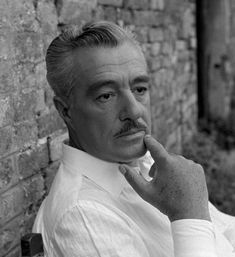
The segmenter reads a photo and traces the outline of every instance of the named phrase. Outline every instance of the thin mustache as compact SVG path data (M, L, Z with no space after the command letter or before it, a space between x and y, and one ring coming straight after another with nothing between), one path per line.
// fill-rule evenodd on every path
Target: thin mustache
M144 124L140 122L136 121L132 121L125 123L121 129L119 129L121 130L114 135L116 136L120 136L120 135L129 131L132 129L137 129L146 131L147 130L147 126Z

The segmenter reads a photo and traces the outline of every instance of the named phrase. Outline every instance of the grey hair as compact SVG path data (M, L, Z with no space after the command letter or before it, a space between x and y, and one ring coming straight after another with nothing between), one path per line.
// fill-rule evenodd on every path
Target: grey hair
M130 30L121 27L113 23L106 21L100 21L98 22L88 23L81 27L75 25L69 26L66 30L53 40L48 48L46 56L47 76L48 82L56 95L61 97L63 100L67 100L72 89L75 81L76 72L74 72L73 55L74 51L80 48L95 47L115 47L127 41L131 42L135 45L139 46L134 34Z

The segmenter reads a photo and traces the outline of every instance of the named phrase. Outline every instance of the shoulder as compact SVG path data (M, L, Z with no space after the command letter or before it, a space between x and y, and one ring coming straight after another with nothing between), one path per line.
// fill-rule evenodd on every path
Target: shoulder
M54 247L59 247L61 252L68 253L70 250L70 256L81 256L94 256L98 255L113 256L139 256L138 252L145 253L146 249L142 240L133 228L127 217L117 208L110 208L110 206L95 201L85 200L80 200L74 207L67 211L56 225L54 230L53 241L55 245ZM119 255L121 250L123 255ZM133 252L133 254L129 255L127 254Z

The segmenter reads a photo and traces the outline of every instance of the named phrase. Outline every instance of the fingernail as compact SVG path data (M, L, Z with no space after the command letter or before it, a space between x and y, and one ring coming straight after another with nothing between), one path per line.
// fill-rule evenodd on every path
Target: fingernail
M145 137L146 138L150 138L152 136L150 134L146 134Z
M121 165L119 166L119 170L124 176L127 170Z

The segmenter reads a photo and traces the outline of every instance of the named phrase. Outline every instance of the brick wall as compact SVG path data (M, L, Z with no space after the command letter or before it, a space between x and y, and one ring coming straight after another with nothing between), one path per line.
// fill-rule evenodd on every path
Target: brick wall
M52 93L46 82L44 57L46 48L52 39L59 33L59 29L69 23L80 23L92 19L105 19L129 26L136 32L141 42L148 61L152 81L151 96L152 104L153 134L171 151L180 152L182 142L190 136L196 127L196 91L195 82L196 78L195 51L196 44L194 24L195 5L193 0L181 0L177 1L165 0L59 0L36 0L32 1L22 0L2 0L0 7L0 152L0 256L7 257L19 256L19 243L20 237L31 229L35 214L43 198L47 192L58 166L58 161L60 154L60 144L67 136L66 130L53 105L52 98Z

